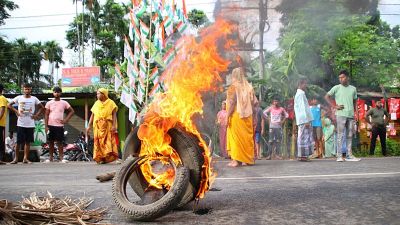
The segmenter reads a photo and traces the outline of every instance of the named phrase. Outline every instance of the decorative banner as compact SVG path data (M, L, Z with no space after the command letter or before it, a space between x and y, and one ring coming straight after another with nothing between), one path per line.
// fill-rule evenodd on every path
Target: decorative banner
M357 120L364 120L365 118L366 113L365 108L365 100L358 99L357 102L358 111L358 115L356 115Z
M396 136L397 134L397 132L395 128L395 123L391 122L393 123L389 123L389 135L392 136Z

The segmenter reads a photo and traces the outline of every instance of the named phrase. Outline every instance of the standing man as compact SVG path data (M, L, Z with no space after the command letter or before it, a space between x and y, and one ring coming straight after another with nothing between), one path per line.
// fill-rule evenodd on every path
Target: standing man
M74 113L73 109L68 102L60 99L63 90L59 87L53 87L53 93L54 99L46 103L45 108L46 109L45 114L45 125L46 135L48 132L50 157L46 162L52 162L53 160L54 147L54 143L57 142L59 153L59 158L60 162L64 163L69 162L63 158L63 152L64 130L64 124L68 123L68 122ZM64 110L70 111L64 120Z
M16 113L18 119L17 122L17 142L14 160L10 164L17 164L20 146L23 145L24 147L24 154L23 163L32 163L28 159L30 148L30 143L34 141L34 129L35 125L34 121L38 119L44 107L36 97L32 96L31 97L32 87L30 84L27 83L23 85L23 89L24 95L20 95L16 97L8 104L8 108ZM13 107L14 102L18 104L18 110ZM35 115L35 110L36 106L40 106L38 111Z
M361 161L352 155L352 141L354 126L354 116L357 109L356 101L357 99L357 95L356 88L349 84L349 76L347 70L342 70L339 74L339 80L340 84L333 87L325 96L326 101L333 107L336 108L337 132L337 162L350 161ZM340 146L342 146L345 138L346 138L347 150L346 157L347 158L343 159ZM335 99L336 105L332 105L331 98Z
M7 164L2 160L4 160L5 154L5 131L7 112L7 106L8 102L7 100L3 95L3 91L4 87L1 83L0 85L0 165L2 165Z
M270 155L266 158L269 159L282 159L280 156L280 150L282 138L282 126L285 122L289 115L288 114L284 108L279 106L279 101L277 97L273 98L272 105L263 111L264 117L268 118L269 126L269 138L270 150L271 148ZM262 135L264 132L264 125L262 125Z
M382 104L381 101L377 101L376 104L376 108L371 108L367 113L365 117L367 122L372 125L372 136L370 148L370 155L374 155L374 154L376 143L377 136L379 135L380 141L381 142L382 154L387 157L386 146L386 125L388 124L389 120L389 116L388 112L384 109Z
M307 98L305 94L305 91L307 87L307 82L305 79L301 79L298 84L298 88L294 100L294 108L296 119L296 123L298 127L298 136L297 140L298 152L298 159L301 161L308 161L310 156L313 154L313 132L311 124L313 118Z

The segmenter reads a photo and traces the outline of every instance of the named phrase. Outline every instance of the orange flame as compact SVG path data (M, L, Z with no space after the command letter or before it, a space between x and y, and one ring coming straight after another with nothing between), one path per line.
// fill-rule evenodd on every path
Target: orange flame
M193 114L203 114L203 105L201 94L206 92L219 90L218 85L222 80L219 73L227 71L230 62L222 57L218 52L225 51L230 51L236 43L231 37L233 33L237 31L236 25L222 19L218 19L213 25L203 30L200 34L200 41L192 36L184 36L184 45L179 51L173 62L169 65L166 71L162 75L167 91L162 94L158 94L150 105L138 132L138 136L142 141L140 156L144 156L156 158L162 156L163 163L167 163L167 158L170 158L177 166L181 161L179 156L169 144L171 143L171 137L167 134L168 130L172 128L178 123L183 125L187 131L197 136L200 141L200 145L204 151L204 162L201 175L202 179L196 198L203 198L205 193L209 188L215 176L211 167L211 153L192 120ZM150 163L144 163L141 168L142 171L150 185L158 188L163 187L169 188L172 184L170 179L164 179L169 176L153 174Z

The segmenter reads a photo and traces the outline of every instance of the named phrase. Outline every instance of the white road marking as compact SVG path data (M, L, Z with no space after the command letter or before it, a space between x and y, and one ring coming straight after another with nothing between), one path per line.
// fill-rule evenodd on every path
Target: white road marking
M220 180L251 180L270 179L281 179L310 178L315 178L334 177L354 176L375 176L394 175L399 175L400 173L400 172L388 172L384 173L365 173L345 174L331 174L313 175L309 175L289 176L284 176L264 177L218 177L215 179Z

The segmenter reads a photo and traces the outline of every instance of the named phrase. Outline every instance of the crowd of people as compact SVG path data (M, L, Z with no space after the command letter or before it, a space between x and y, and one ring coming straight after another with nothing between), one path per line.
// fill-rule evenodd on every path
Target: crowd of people
M247 80L244 66L233 69L231 77L231 83L227 89L226 100L222 102L221 110L217 115L217 123L219 127L219 142L220 156L232 159L228 166L235 167L242 165L251 165L262 156L261 142L266 132L265 123L268 127L268 153L265 159L282 159L282 155L290 155L287 146L282 146L283 126L289 118L288 112L281 106L279 97L273 97L271 106L262 109L251 84ZM295 125L297 126L297 160L302 161L308 161L313 158L336 157L337 162L350 161L360 161L352 153L352 141L355 119L357 92L355 87L350 85L348 72L344 70L339 72L339 84L331 88L324 97L329 108L335 110L335 116L330 118L316 98L308 100L306 95L307 87L307 79L299 80L294 102ZM6 153L13 152L13 159L9 164L17 164L19 160L19 149L24 148L22 163L32 163L29 159L30 144L34 141L34 132L35 122L44 113L45 130L48 135L50 157L46 162L54 162L54 144L58 145L60 162L64 163L69 162L63 158L64 125L72 118L74 110L69 103L61 99L62 91L60 87L54 87L53 92L54 99L47 102L44 107L37 97L31 95L32 87L29 83L23 85L23 95L17 96L9 102L2 94L4 87L0 83L0 164L5 164L4 159ZM116 142L118 108L114 101L109 98L107 89L101 88L97 90L97 100L91 109L92 113L86 131L87 135L93 127L94 140L93 159L100 164L113 162L118 160L118 151ZM376 107L369 110L366 115L366 121L372 125L372 133L370 149L370 154L374 154L377 138L379 135L383 155L387 155L386 146L386 125L389 119L389 114L382 106L381 102L377 102ZM12 131L9 137L5 138L5 132L7 109L17 116L16 142Z
M30 144L34 141L35 120L38 120L44 114L45 129L50 148L49 155L49 159L44 162L48 163L54 161L54 145L57 144L59 151L59 158L61 163L65 163L69 162L63 156L64 127L74 114L74 110L69 103L61 99L62 91L61 87L53 87L53 93L54 99L47 102L45 106L41 103L39 99L31 95L32 87L29 83L25 83L22 88L24 94L17 96L9 102L3 95L4 87L0 83L0 165L6 164L4 158L6 153L13 153L13 159L9 164L17 164L19 161L19 151L22 146L24 150L23 154L22 163L27 164L33 163L29 159ZM86 135L90 132L92 125L94 137L93 159L99 164L114 162L118 160L118 155L117 144L115 143L117 130L117 118L116 114L118 109L114 101L108 98L108 93L107 89L101 88L97 90L97 100L91 109L92 113L86 131ZM8 110L17 116L17 126L16 130L17 136L16 141L12 131L7 139L4 138L5 129ZM63 115L68 112L66 116Z
M282 145L283 126L289 117L288 113L280 104L279 96L272 97L272 105L263 110L254 94L253 88L247 81L244 68L240 67L233 70L232 75L232 82L227 90L227 98L222 104L222 108L217 115L217 122L219 126L219 145L221 156L232 160L227 166L236 167L242 165L253 165L256 159L261 159L260 141L266 133L265 124L268 124L268 148L266 159L282 159L282 151L286 151L287 147ZM299 80L294 100L295 125L297 126L297 152L296 156L299 161L309 161L314 158L336 157L336 162L351 161L361 161L352 154L352 141L355 121L357 94L356 88L350 84L348 72L344 70L339 72L339 84L331 88L324 97L327 106L322 105L315 97L309 101L306 96L307 86L307 79ZM378 101L375 108L371 108L367 113L365 118L372 126L372 133L370 149L370 155L374 154L377 138L379 135L383 156L387 155L385 140L386 140L386 126L389 120L389 113L382 107L382 103ZM331 109L335 112L335 116L330 117L327 112ZM284 155L289 156L289 151Z

